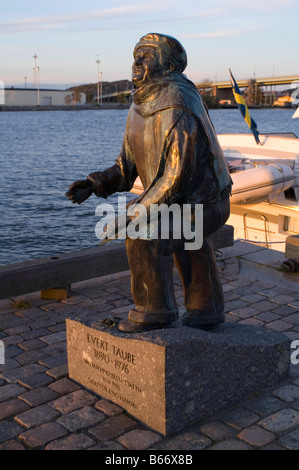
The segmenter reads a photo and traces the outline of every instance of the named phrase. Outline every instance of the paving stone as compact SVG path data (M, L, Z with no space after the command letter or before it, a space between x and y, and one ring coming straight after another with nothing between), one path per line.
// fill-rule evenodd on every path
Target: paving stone
M53 390L48 387L42 387L37 389L29 391L23 394L18 398L32 407L34 407L52 401L59 397L59 394L57 393Z
M271 302L273 302L280 305L286 305L290 303L293 299L291 295L287 294L279 294L279 295L271 297Z
M34 427L50 421L60 415L59 413L49 406L45 404L42 405L38 406L16 416L15 419L17 422L28 428Z
M211 440L207 437L197 433L189 432L185 432L173 438L169 438L162 441L155 446L155 449L164 450L173 450L177 451L182 450L202 450L207 448L211 444Z
M24 335L25 334L26 336L26 333L31 331L28 325L21 325L16 327L10 328L4 331L5 335L9 335L10 336L19 334L22 335L23 338L26 339Z
M95 404L95 408L101 411L105 414L109 416L115 416L120 414L123 413L123 409L117 405L104 399L99 401Z
M206 450L227 450L225 451L232 450L253 450L254 448L246 443L236 439L227 439L227 440L219 442L213 445Z
M236 431L232 428L232 427L220 422L216 421L208 423L200 427L200 432L208 437L213 441L218 441L225 440L234 436Z
M61 417L57 419L57 422L67 428L69 431L74 432L86 427L93 426L104 421L107 418L104 414L96 410L90 406L86 406L67 414L65 414Z
M280 445L275 442L273 442L269 444L260 448L262 450L276 451L276 450L280 451L284 451L287 450L287 449Z
M19 380L19 383L27 388L34 389L48 385L54 380L48 375L44 373L39 373L41 374L37 374L27 377L23 378Z
M270 395L263 397L257 398L253 400L249 400L244 403L245 407L253 412L258 414L263 417L265 417L269 415L274 413L284 407L285 405L282 401L277 398Z
M12 416L14 416L22 412L26 411L29 407L25 402L19 399L11 399L13 400L6 401L0 404L0 421L1 421Z
M145 450L151 447L155 444L162 440L161 436L151 431L147 430L134 430L124 434L118 438L118 442L126 448L130 450Z
M227 302L224 307L225 307L225 312L230 312L240 308L248 306L248 303L244 301L238 300L232 300L234 301Z
M294 313L296 314L289 315L285 317L284 316L284 321L289 322L293 325L299 325L299 317L298 313Z
M276 436L272 433L268 431L257 426L253 426L246 428L240 432L237 436L238 438L255 447L259 447L264 446L268 444L274 440Z
M247 303L247 306L239 308L232 309L232 313L236 315L241 318L247 318L255 315L259 313L259 311L254 307L250 306L249 307Z
M229 292L234 291L236 287L235 286L228 283L224 283L222 286L223 292L225 294ZM239 297L241 296L239 294L235 294ZM244 298L243 300L245 300Z
M79 434L73 434L63 439L55 440L50 443L46 446L45 450L85 450L95 445L95 441L84 433Z
M19 364L16 360L11 358L7 359L7 357L5 357L5 364L0 364L0 375L2 375L4 379L4 373L7 371L11 371L11 370L19 368Z
M12 336L7 336L2 338L1 340L5 346L6 347L10 346L11 345L15 345L22 341L23 341L23 337L19 335L14 335Z
M32 324L31 325L32 330L43 328L47 328L50 326L55 324L55 321L51 318L44 318L44 319L37 321L36 321Z
M282 445L288 449L289 450L299 450L299 430L298 428L293 431L279 438L278 443Z
M55 333L49 334L45 336L40 337L40 340L44 342L49 345L61 342L66 340L66 333L65 331L61 331Z
M104 450L108 451L115 450L127 450L117 442L112 440L110 441L106 441L89 448L88 450Z
M278 320L277 321L271 322L266 325L266 327L274 331L281 332L283 332L291 328L291 327L290 323L284 321Z
M219 418L223 421L236 429L241 429L251 425L259 419L258 415L244 408L238 408L230 410L220 413Z
M66 377L63 378L56 381L50 385L49 386L50 389L56 392L60 395L65 395L74 391L81 389L81 387L77 384Z
M255 318L250 317L252 318L248 318L244 320L242 320L241 319L240 324L256 326L256 327L260 327L264 325L264 322Z
M19 435L22 431L24 428L17 423L6 420L5 420L1 422L0 431L0 443L4 442L13 438Z
M60 379L67 376L68 374L68 365L66 364L65 364L49 369L46 373L52 377L56 380Z
M40 364L45 366L50 369L61 366L65 365L67 362L67 354L66 352L62 352L62 353L51 356L47 355L39 361Z
M70 305L74 305L78 304L83 301L86 300L86 297L82 295L77 295L79 296L72 296L65 299L63 299L60 301L64 304Z
M283 333L288 336L291 340L291 341L295 340L299 340L299 326L295 326L292 330L293 331L288 331Z
M37 364L30 364L25 366L17 368L10 371L6 371L2 373L2 377L9 382L16 382L21 379L38 373L43 372L45 371L45 367L42 366Z
M299 425L299 411L289 408L279 410L279 411L265 418L257 423L257 424L274 433L279 432L287 431Z
M271 302L272 301L267 300L263 300L256 303L254 303L254 306L258 311L263 312L269 311L276 307L278 307ZM261 295L257 294L258 295L263 299L264 299Z
M240 297L238 293L237 295L234 291L231 291L224 293L224 298L225 304L228 302L238 299ZM239 299L244 301L246 299Z
M26 445L32 448L38 448L44 446L50 442L58 439L65 436L67 432L65 428L57 423L53 422L49 422L36 427L27 431L20 433L19 437Z
M245 301L249 303L253 303L255 304L254 306L258 305L259 302L264 301L264 297L259 294L255 293L250 293L252 294L246 294L240 298L241 301Z
M13 301L10 299L1 299L0 302L0 316L2 313L6 314L10 312L15 310L15 307Z
M46 353L45 353L43 349L37 349L39 350L34 350L27 352L23 352L17 356L17 360L20 365L23 366L35 363L39 363L44 358L48 357Z
M64 331L65 329L65 324L63 323L59 323L61 324L57 324L50 326L48 327L50 328L48 328L51 333L57 333L61 331Z
M44 305L40 307L45 312L58 309L61 308L63 308L64 305L59 301L55 302L52 302Z
M24 340L29 340L38 338L49 333L49 330L46 328L39 328L37 329L31 329L22 333L22 338L23 336Z
M4 319L2 315L1 322L1 329L4 330L8 329L9 328L15 327L29 323L27 318L20 318L17 316L13 314L6 314Z
M273 308L273 312L278 314L280 315L284 315L284 316L288 315L292 315L292 314L296 313L296 309L295 309L292 307L286 305L282 305L278 307L274 309Z
M5 359L9 358L13 358L17 356L18 356L17 359L19 359L19 355L23 353L23 351L16 345L11 345L5 348Z
M66 353L67 350L66 345L66 341L61 341L63 342L56 343L52 345L45 345L45 351L49 356L53 356L63 354L61 353Z
M262 295L266 297L270 297L271 298L280 294L280 292L278 288L276 287L272 288L271 288L263 290L260 290L257 292L261 294L259 295Z
M247 277L246 279L241 276L237 276L235 280L234 278L230 283L232 285L236 287L241 287L248 286L248 285L250 282Z
M293 385L287 385L277 389L272 392L273 394L274 395L287 402L291 402L297 400L295 399L299 399L299 386Z
M44 347L45 346L43 342L36 338L34 339L29 339L26 341L23 340L21 343L18 343L19 348L23 349L23 351L32 351L36 349L40 349Z
M255 294L260 289L259 286L258 286L254 284L248 284L246 285L245 285L236 289L236 293L238 293L243 296L245 296L249 294Z
M95 396L84 390L77 390L61 397L51 402L51 406L55 409L63 414L68 413L88 405L93 405L98 400Z
M281 318L279 315L275 314L270 311L268 312L266 312L255 315L255 318L259 319L265 322L271 322L276 320L280 320Z
M97 426L89 430L90 434L95 437L99 440L110 440L119 436L127 431L132 430L138 426L137 422L131 418L121 413L120 415L107 418L104 422Z
M17 384L10 384L6 385L3 385L0 389L0 402L2 402L9 399L14 398L19 395L26 391L27 390L23 387Z
M0 445L0 451L5 450L13 451L15 450L17 451L22 450L26 450L24 446L20 443L17 441L13 439L6 441L1 444Z
M20 310L14 313L21 317L25 317L26 319L30 318L32 320L37 320L41 318L45 318L47 315L45 312L45 311L38 307L33 307L35 308L24 309L26 310Z

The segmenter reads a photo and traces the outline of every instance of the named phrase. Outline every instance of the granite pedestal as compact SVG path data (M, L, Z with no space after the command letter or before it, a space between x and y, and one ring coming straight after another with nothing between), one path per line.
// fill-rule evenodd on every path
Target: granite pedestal
M135 334L127 334L119 332L116 327L108 327L100 323L87 323L71 320L66 320L69 377L99 395L119 405L136 418L161 434L166 435L182 430L187 424L204 419L215 412L235 404L254 393L279 383L288 376L290 352L290 342L283 334L252 326L229 323L221 325L215 332L206 332L182 326L179 321L171 328L156 330Z

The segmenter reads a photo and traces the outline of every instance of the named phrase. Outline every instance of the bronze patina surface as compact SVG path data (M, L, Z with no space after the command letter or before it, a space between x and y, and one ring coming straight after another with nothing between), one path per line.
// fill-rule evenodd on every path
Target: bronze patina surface
M169 36L151 33L142 37L135 47L132 74L134 89L132 93L133 102L129 111L123 145L114 165L107 169L93 172L84 180L73 183L66 194L72 202L80 204L93 193L97 196L106 198L115 192L130 191L138 175L145 189L132 203L142 204L148 212L153 204L179 205L190 204L193 212L198 204L203 205L203 242L200 249L186 249L184 236L178 239L173 235L174 227L170 227L168 240L161 237L153 239L137 239L127 238L126 245L131 274L132 292L135 308L129 312L128 319L121 322L118 327L121 331L134 332L168 326L178 318L178 313L173 284L173 261L177 267L182 279L186 311L183 320L184 325L196 328L209 329L224 321L223 293L210 240L211 235L226 223L230 211L229 198L232 182L225 163L224 157L207 110L195 86L183 73L187 65L187 54L180 42Z

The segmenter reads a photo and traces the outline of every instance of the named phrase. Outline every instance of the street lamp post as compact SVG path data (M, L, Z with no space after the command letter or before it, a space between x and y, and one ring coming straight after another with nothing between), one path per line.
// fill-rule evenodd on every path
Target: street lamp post
M37 104L39 107L40 103L39 88L39 71L40 67L38 67L36 68L37 72L37 100L38 102Z
M96 60L97 68L97 104L99 105L100 98L99 83L99 68L100 60L98 59Z
M100 72L100 103L102 107L102 76L103 72Z
M36 88L36 69L37 71L36 61L38 57L36 53L33 57L35 62L35 66L33 70L34 70L34 88Z

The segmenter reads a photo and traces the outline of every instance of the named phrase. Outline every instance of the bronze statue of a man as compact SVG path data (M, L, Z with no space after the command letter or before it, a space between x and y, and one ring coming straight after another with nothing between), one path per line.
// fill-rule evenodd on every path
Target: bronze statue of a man
M154 204L180 205L189 204L194 210L197 204L203 204L203 243L201 248L196 250L185 249L184 238L178 239L170 235L169 239L126 239L126 246L131 275L131 285L135 309L130 310L127 319L120 322L117 329L126 332L135 332L168 326L178 318L178 312L173 283L173 260L182 278L184 291L185 313L182 321L185 326L203 329L211 329L224 321L223 291L209 237L227 221L230 211L229 198L232 182L218 141L207 111L194 84L182 74L188 62L184 47L175 39L161 34L151 33L142 37L134 48L134 62L132 67L133 101L128 114L126 130L121 151L113 166L105 170L92 173L84 180L73 183L66 194L72 202L80 204L93 193L97 196L106 198L116 192L131 190L138 175L145 190L135 201L144 205L147 210Z

